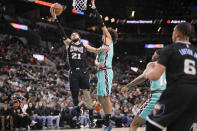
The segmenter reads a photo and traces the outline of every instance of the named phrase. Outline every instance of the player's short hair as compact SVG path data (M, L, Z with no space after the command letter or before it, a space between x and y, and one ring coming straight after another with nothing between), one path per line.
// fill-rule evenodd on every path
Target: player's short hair
M162 50L158 49L154 52L159 55L160 55L160 51Z
M118 35L117 31L113 29L110 27L109 26L108 30L112 38L113 43L116 44L118 39Z
M74 31L70 34L72 35L74 33L78 34L81 39L80 33L76 31Z
M177 30L183 35L188 37L192 37L195 33L194 27L192 26L193 25L187 22L182 22L184 23L179 23L176 27Z

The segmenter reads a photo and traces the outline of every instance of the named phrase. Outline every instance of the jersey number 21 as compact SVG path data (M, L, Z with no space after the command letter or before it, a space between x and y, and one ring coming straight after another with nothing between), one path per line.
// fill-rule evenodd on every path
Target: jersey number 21
M72 59L81 59L81 54L79 53L72 53Z

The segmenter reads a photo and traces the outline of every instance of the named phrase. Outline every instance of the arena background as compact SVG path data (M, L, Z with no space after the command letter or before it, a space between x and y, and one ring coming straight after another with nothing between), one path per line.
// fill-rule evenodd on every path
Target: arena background
M54 126L50 128L44 126L44 129L70 129L77 128L72 123L72 109L73 105L68 82L68 65L66 59L66 53L64 44L62 42L61 36L56 25L52 22L48 6L37 4L31 0L0 0L0 97L1 109L5 101L7 101L11 109L15 101L19 101L24 105L31 103L37 108L39 102L42 101L44 106L48 101L56 114L61 114L59 127ZM137 76L142 73L147 64L150 60L153 53L156 49L171 43L171 36L173 28L175 24L186 21L192 23L197 30L197 2L193 0L138 0L96 0L96 5L104 20L107 27L111 27L117 31L119 35L118 41L114 53L113 66L115 74L111 100L114 108L119 106L119 114L114 114L114 126L120 128L127 128L140 105L147 99L149 92L149 81L132 88L128 93L123 95L120 91L121 87L126 84ZM92 46L97 47L101 46L101 31L96 23L95 18L89 6L83 15L77 14L72 12L72 0L44 0L42 1L53 3L57 2L63 5L67 5L67 9L59 17L60 22L63 26L68 36L74 31L79 32L82 38L89 41ZM100 128L99 121L101 113L98 112L96 107L99 106L96 95L96 68L94 64L95 55L89 52L87 57L90 74L91 91L95 104L95 116L98 117L98 128ZM84 124L80 128L89 128L86 121L87 117L86 108L83 95L79 96L84 109ZM190 40L197 46L197 34ZM20 128L28 129L27 126L23 128L24 123ZM150 45L144 46L147 44L154 44ZM120 120L119 124L116 120Z

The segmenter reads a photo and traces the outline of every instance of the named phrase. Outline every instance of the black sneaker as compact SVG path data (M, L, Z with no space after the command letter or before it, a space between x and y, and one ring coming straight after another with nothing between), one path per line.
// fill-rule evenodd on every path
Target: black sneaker
M96 123L94 121L90 121L89 124L89 128L95 128L96 127Z

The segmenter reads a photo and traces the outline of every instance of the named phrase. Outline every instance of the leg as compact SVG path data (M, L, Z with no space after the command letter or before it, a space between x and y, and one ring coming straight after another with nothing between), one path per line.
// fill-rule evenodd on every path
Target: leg
M190 130L195 119L197 115L197 112L196 111L197 109L194 109L191 107L186 111L181 114L183 115L179 115L181 116L177 118L172 124L168 126L167 131L173 131L177 130L184 131L188 131Z
M23 126L24 128L28 128L28 126L30 123L31 122L29 117L28 116L24 116L23 119L24 123L23 121Z
M137 129L140 125L141 124L145 121L147 116L152 113L153 110L155 105L160 97L161 95L161 93L156 93L154 94L150 94L148 101L147 99L146 101L140 108L140 110L134 118L134 119L131 124L130 126L130 130L132 131L136 131Z
M70 125L71 125L72 121L72 117L70 113L69 112L65 112L65 117L64 117L67 124Z
M21 121L20 117L16 116L14 116L14 127L16 128L20 128L20 121Z
M19 123L19 128L23 128L24 126L23 121L24 123L24 121L23 117L17 117L19 118L19 122L18 125Z
M93 113L93 105L91 95L89 89L90 89L89 78L89 73L85 70L83 71L81 71L80 85L82 85L84 86L80 88L82 89L85 100L86 103L89 110L89 115L90 123L94 124L93 123L94 118Z
M89 110L89 116L90 122L93 122L94 117L93 114L93 110L92 99L90 93L91 92L87 90L83 90L83 92L87 106Z
M122 116L121 122L122 120L122 126L125 127L125 123L127 122L127 116Z
M34 120L35 122L36 118L35 116L34 116L30 116L31 120Z
M56 123L56 127L59 127L60 117L59 116L55 116Z
M101 103L105 114L111 114L112 112L112 105L110 100L110 96L105 96L100 98L102 102L103 103Z
M97 77L98 77L98 81L97 88L98 99L102 106L105 114L111 114L112 112L112 105L110 99L111 90L112 86L113 75L113 71L110 69L108 70L106 70L98 72Z
M5 116L1 116L1 129L4 130L5 130Z
M88 90L83 90L83 96L84 94L85 101L87 105L88 109L92 109L93 108L92 99L90 93L90 91Z
M81 124L85 126L85 116L81 116Z
M150 116L149 114L147 117L147 121L148 126L147 127L147 131L151 130L153 128L158 130L159 129L168 129L168 127L178 120L179 117L183 115L183 114L189 107L187 104L191 102L195 97L191 98L192 94L190 97L189 95L185 96L185 92L176 92L175 89L179 88L183 88L179 86L180 87L168 87L161 96L160 99L154 107L153 111ZM184 125L183 123L183 125L179 125L180 127ZM183 131L183 129L180 130Z
M87 125L89 121L89 120L88 116L85 116L85 125Z
M100 104L103 105L103 101L102 96L98 96L98 100ZM104 106L102 106L102 107L103 107Z
M79 75L79 71L71 71L70 74L70 80L69 78L70 82L70 88L73 100L74 105L76 110L77 124L81 123L80 122L80 113L81 115L80 111L80 108L78 106L79 101L78 100L79 88L80 86L79 81L80 81L79 77L80 79Z
M132 123L133 117L132 116L128 116L127 127L130 127L131 121Z
M111 130L112 126L111 128L110 119L112 111L112 105L110 99L111 90L112 86L113 74L113 72L110 68L107 72L106 70L98 72L97 77L98 77L97 90L98 99L101 104L103 108L104 114L105 112L104 123L104 128L102 129L107 130Z
M110 96L100 97L99 95L100 98L99 99L101 102L101 104L103 108L105 115L105 119L104 117L105 121L104 124L107 126L109 126L110 122L110 119L112 111L112 105L110 100Z
M73 100L73 102L74 106L78 106L78 102L79 104L78 100L79 88L80 87L79 82L79 75L78 77L79 73L76 71L71 71L70 74L70 80L69 78L70 82L70 88Z
M10 116L10 129L12 130L14 125L13 124L13 116Z
M145 121L143 119L139 117L139 114L137 114L134 118L131 124L130 125L130 131L136 131L140 124L141 124Z
M46 126L46 116L41 116L42 121L42 125L43 127Z
M89 90L90 88L89 79L89 75L88 71L84 70L83 69L80 73L80 78L79 85L81 85L80 89L84 90L83 91L83 94L85 98L85 101L87 105L88 109L92 109L93 107L91 95Z
M42 124L42 120L43 121L41 117L42 116L37 116L36 119L38 120L39 124L43 125Z
M47 126L53 126L53 121L52 117L54 116L46 116L47 122Z
M161 131L163 130L159 128L155 126L154 126L147 121L146 124L146 131Z

